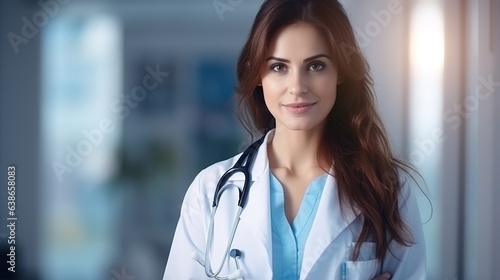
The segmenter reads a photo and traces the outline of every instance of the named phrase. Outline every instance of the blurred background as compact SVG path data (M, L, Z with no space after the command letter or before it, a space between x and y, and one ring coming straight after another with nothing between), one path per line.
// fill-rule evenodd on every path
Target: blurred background
M248 145L248 137L237 121L231 96L236 83L235 72L236 60L262 0L152 0L144 1L22 0L14 1L0 0L0 154L1 206L0 215L1 279L97 280L102 279L161 279L168 255L184 192L199 171L210 164L233 155ZM500 164L500 19L500 0L343 0L361 46L372 68L379 108L396 154L414 164L425 178L433 210L423 194L419 193L419 202L427 243L429 279L495 279L500 272L500 208ZM16 165L16 274L7 271L7 167L10 163Z

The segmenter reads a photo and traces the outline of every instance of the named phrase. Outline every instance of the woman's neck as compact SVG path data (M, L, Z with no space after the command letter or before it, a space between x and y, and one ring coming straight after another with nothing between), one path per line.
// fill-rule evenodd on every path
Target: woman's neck
M318 159L317 152L321 140L322 132L320 128L316 128L308 131L298 131L292 130L282 127L277 127L275 130L274 137L268 145L268 153L271 170L281 170L286 172L286 173L298 175L310 173L313 170L321 169Z

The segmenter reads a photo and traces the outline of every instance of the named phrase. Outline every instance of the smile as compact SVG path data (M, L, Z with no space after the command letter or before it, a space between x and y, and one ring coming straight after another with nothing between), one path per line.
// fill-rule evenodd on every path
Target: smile
M287 110L293 113L298 114L304 113L311 109L316 103L316 102L312 103L297 103L287 104L283 105Z

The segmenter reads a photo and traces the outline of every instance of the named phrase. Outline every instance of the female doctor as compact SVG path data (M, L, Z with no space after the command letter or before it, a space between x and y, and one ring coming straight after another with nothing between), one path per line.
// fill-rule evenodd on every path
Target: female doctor
M163 279L258 279L363 279L426 279L425 245L419 212L407 172L408 166L393 156L382 123L375 109L371 77L354 35L352 27L341 4L335 0L267 0L262 4L239 58L237 67L238 85L236 94L246 128L264 135L262 144L256 142L249 154L239 155L206 168L198 174L186 193ZM239 172L223 176L232 167L241 168L242 157L249 174ZM219 189L218 184L222 176L225 188ZM238 206L240 196L244 202ZM214 197L216 191L223 194Z

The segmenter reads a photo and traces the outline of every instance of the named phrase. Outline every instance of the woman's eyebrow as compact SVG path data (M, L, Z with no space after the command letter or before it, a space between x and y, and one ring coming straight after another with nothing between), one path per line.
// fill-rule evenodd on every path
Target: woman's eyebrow
M310 61L321 57L325 57L331 60L330 57L325 54L318 54L305 59L302 61L305 63ZM280 58L273 56L269 56L266 60L266 61L271 60L276 60L281 62L290 63L290 60L282 58Z

